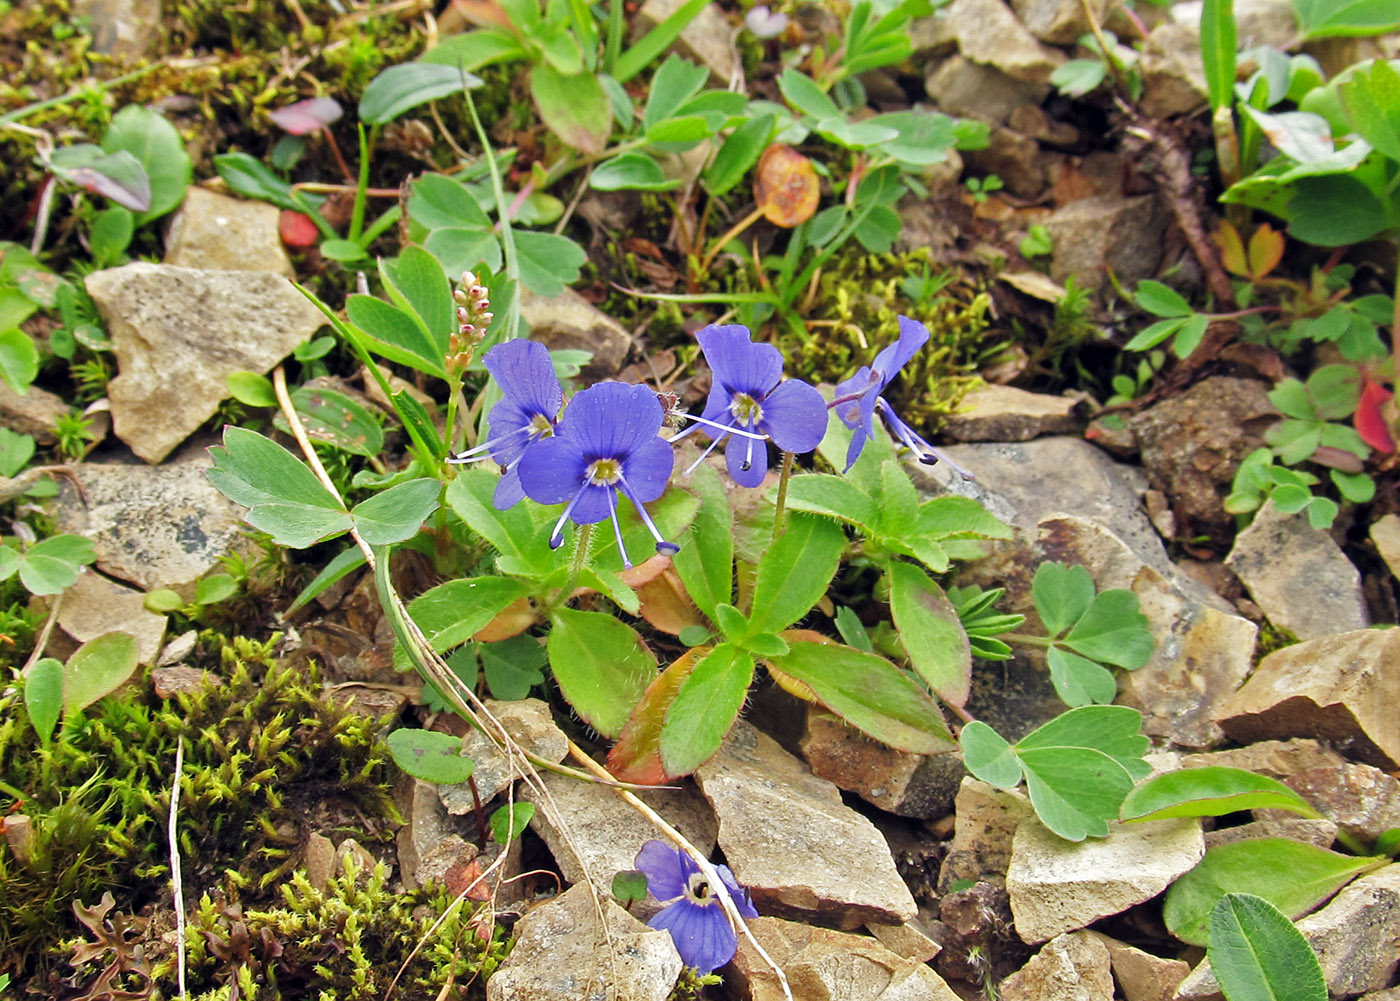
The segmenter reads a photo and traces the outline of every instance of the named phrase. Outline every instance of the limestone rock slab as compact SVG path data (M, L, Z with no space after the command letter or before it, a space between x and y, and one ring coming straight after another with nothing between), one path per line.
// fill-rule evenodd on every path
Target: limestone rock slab
M59 627L80 644L109 632L118 631L127 633L136 639L139 664L153 664L159 653L168 617L145 609L143 593L117 583L97 573L84 572L65 594L57 619Z
M1125 1001L1170 1001L1180 983L1190 973L1190 965L1182 960L1159 957L1096 932L1086 933L1104 944L1108 951L1113 975Z
M568 752L568 738L555 724L549 706L537 698L514 701L487 700L484 705L522 749L552 762L562 761ZM463 753L475 763L473 774L477 795L482 802L489 801L505 790L510 783L521 777L521 773L484 733L473 728L463 739ZM474 811L472 787L466 783L439 786L439 795L448 812L454 815L463 815Z
M940 870L938 885L940 892L947 892L952 883L958 881L982 881L991 877L1003 879L1010 863L1014 835L1021 823L1034 814L1027 796L1019 790L1001 790L970 776L963 779L955 800L955 828Z
M748 889L759 911L815 918L847 929L869 922L903 923L917 914L916 903L897 871L887 843L871 822L844 805L836 785L817 776L773 740L742 721L732 729L718 754L697 770L695 777L719 821L718 843L737 880Z
M1004 1001L1041 1001L1052 998L1056 1001L1112 1001L1114 994L1109 951L1105 944L1091 933L1082 931L1058 935L1050 941L1018 971L1002 980L998 995Z
M294 272L279 233L279 209L272 204L229 197L200 187L190 187L167 232L165 264L182 267L234 271L267 271L292 279Z
M1063 286L1072 276L1080 288L1097 292L1106 284L1107 269L1111 268L1121 281L1132 283L1152 276L1160 263L1167 217L1153 195L1126 198L1119 196L1094 196L1077 200L1057 209L1045 223L1053 241L1050 275Z
M1060 933L1082 928L1099 918L1118 913L1153 897L1197 863L1204 854L1204 840L1199 820L1193 817L1131 824L1110 823L1108 838L1069 842L1057 837L1036 820L1026 820L1016 830L1006 882L1018 935L1029 944L1047 941Z
M508 957L486 983L487 1001L666 1001L683 966L668 932L651 930L610 900L602 900L604 917L601 921L593 898L586 885L577 885L556 898L532 909L515 925L516 944Z
M1311 737L1348 743L1353 757L1389 771L1400 767L1400 718L1394 710L1400 702L1400 630L1359 630L1288 646L1265 657L1245 685L1222 707L1218 722L1227 735L1241 743L1270 738Z
M228 395L226 377L236 371L266 372L325 323L321 313L282 276L259 272L215 271L136 262L88 275L84 283L108 326L120 373L108 385L114 433L146 462L157 463L215 412L220 401Z
M1028 30L1039 40L1056 45L1073 45L1082 34L1092 30L1079 0L1011 0L1014 10ZM1107 0L1093 0L1089 5L1096 23L1102 24L1108 7Z
M925 87L928 96L946 113L994 124L1004 123L1017 108L1027 104L1038 104L1049 91L1048 84L1033 83L1013 77L992 66L987 66L953 54L937 66L926 78Z
M1085 401L1059 396L1029 392L1011 386L989 385L968 393L961 401L960 411L948 418L944 430L948 436L961 441L1025 441L1046 434L1078 433L1084 428Z
M1289 515L1278 512L1271 499L1265 503L1249 526L1240 532L1226 561L1273 624L1288 630L1302 641L1365 628L1369 623L1360 574L1330 535L1311 526L1303 514Z
M1063 53L1045 46L1033 36L1002 0L955 0L947 14L955 28L961 53L971 61L993 66L1014 78L1035 83L1048 83L1050 75L1067 60Z
M955 1001L958 997L941 977L923 963L901 957L870 938L768 917L761 917L748 923L754 936L787 977L793 998L805 1001ZM727 970L733 973L733 985L748 1001L781 1001L784 997L775 973L742 935L735 958Z

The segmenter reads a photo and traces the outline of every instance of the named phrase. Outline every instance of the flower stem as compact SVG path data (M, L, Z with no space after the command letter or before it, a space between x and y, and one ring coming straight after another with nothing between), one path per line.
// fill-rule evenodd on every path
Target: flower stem
M775 506L774 522L772 537L775 542L782 531L783 527L788 486L794 461L794 453L784 451Z
M560 602L565 601L574 590L578 576L587 563L590 547L593 524L584 524L578 526L573 557L568 582L557 600Z

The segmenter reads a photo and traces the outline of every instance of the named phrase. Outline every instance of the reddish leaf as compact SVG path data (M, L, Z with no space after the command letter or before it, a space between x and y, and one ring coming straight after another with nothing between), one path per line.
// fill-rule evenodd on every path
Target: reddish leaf
M636 588L641 604L640 613L650 624L664 632L678 636L683 628L690 626L705 626L705 620L689 597L678 576L668 569L660 575Z
M340 103L328 96L303 100L278 110L269 113L269 118L280 128L292 135L299 136L316 131L338 120L344 114Z
M482 642L496 642L517 636L536 622L538 618L536 611L527 598L522 597L506 607L486 626L473 635L473 639Z
M1363 384L1359 402L1354 415L1354 423L1357 433L1366 444L1384 455L1395 451L1396 445L1382 409L1393 397L1392 393L1363 373Z
M785 144L774 143L765 150L759 161L754 184L755 202L769 221L780 227L794 228L812 217L818 205L820 192L818 176L810 160Z
M660 739L664 719L682 684L700 658L709 651L709 647L697 647L688 651L670 665L652 681L633 710L616 743L610 750L606 762L608 770L619 780L641 784L662 784L670 779L661 762Z
M311 218L303 213L284 208L279 217L279 232L282 239L287 246L295 248L305 248L315 244L319 236L318 230Z

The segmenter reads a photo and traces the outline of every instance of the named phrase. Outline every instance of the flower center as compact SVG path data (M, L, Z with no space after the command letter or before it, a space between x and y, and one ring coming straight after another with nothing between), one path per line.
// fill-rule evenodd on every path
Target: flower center
M586 480L593 485L610 486L619 482L622 477L622 469L621 464L616 458L600 458L589 464L586 470Z
M531 419L529 426L530 430L530 435L532 439L548 437L552 437L554 432L553 426L544 414L535 414Z
M759 402L752 396L746 393L735 393L729 409L732 415L742 424L753 426L763 419L763 411Z
M698 872L691 875L688 880L686 890L686 896L694 903L708 905L715 903L717 898L713 896L709 883L703 873Z

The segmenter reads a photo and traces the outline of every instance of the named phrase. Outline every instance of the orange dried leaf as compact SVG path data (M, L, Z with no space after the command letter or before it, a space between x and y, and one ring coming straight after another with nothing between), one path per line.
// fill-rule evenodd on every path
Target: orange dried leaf
M820 186L817 174L810 160L787 145L774 143L765 150L759 161L754 186L754 195L757 206L766 218L775 225L785 228L793 228L813 217L819 202Z
M496 642L514 637L533 625L537 618L535 611L528 600L522 597L506 607L487 625L473 635L473 639L482 642Z
M1230 273L1242 276L1248 276L1250 272L1244 245L1238 230L1228 221L1223 221L1211 237L1221 251L1223 265Z
M687 651L664 670L651 682L634 708L617 741L607 754L606 767L613 776L622 781L648 785L662 784L673 778L664 770L660 755L660 736L665 717L682 684L700 658L710 651L710 647L698 647Z
M1268 223L1263 223L1256 229L1249 242L1248 253L1248 275L1256 279L1267 276L1279 263L1284 253L1285 241L1282 233L1274 229Z
M640 615L654 627L669 634L678 636L683 628L690 626L706 626L705 620L687 594L678 576L667 568L665 572L636 588L641 604Z

